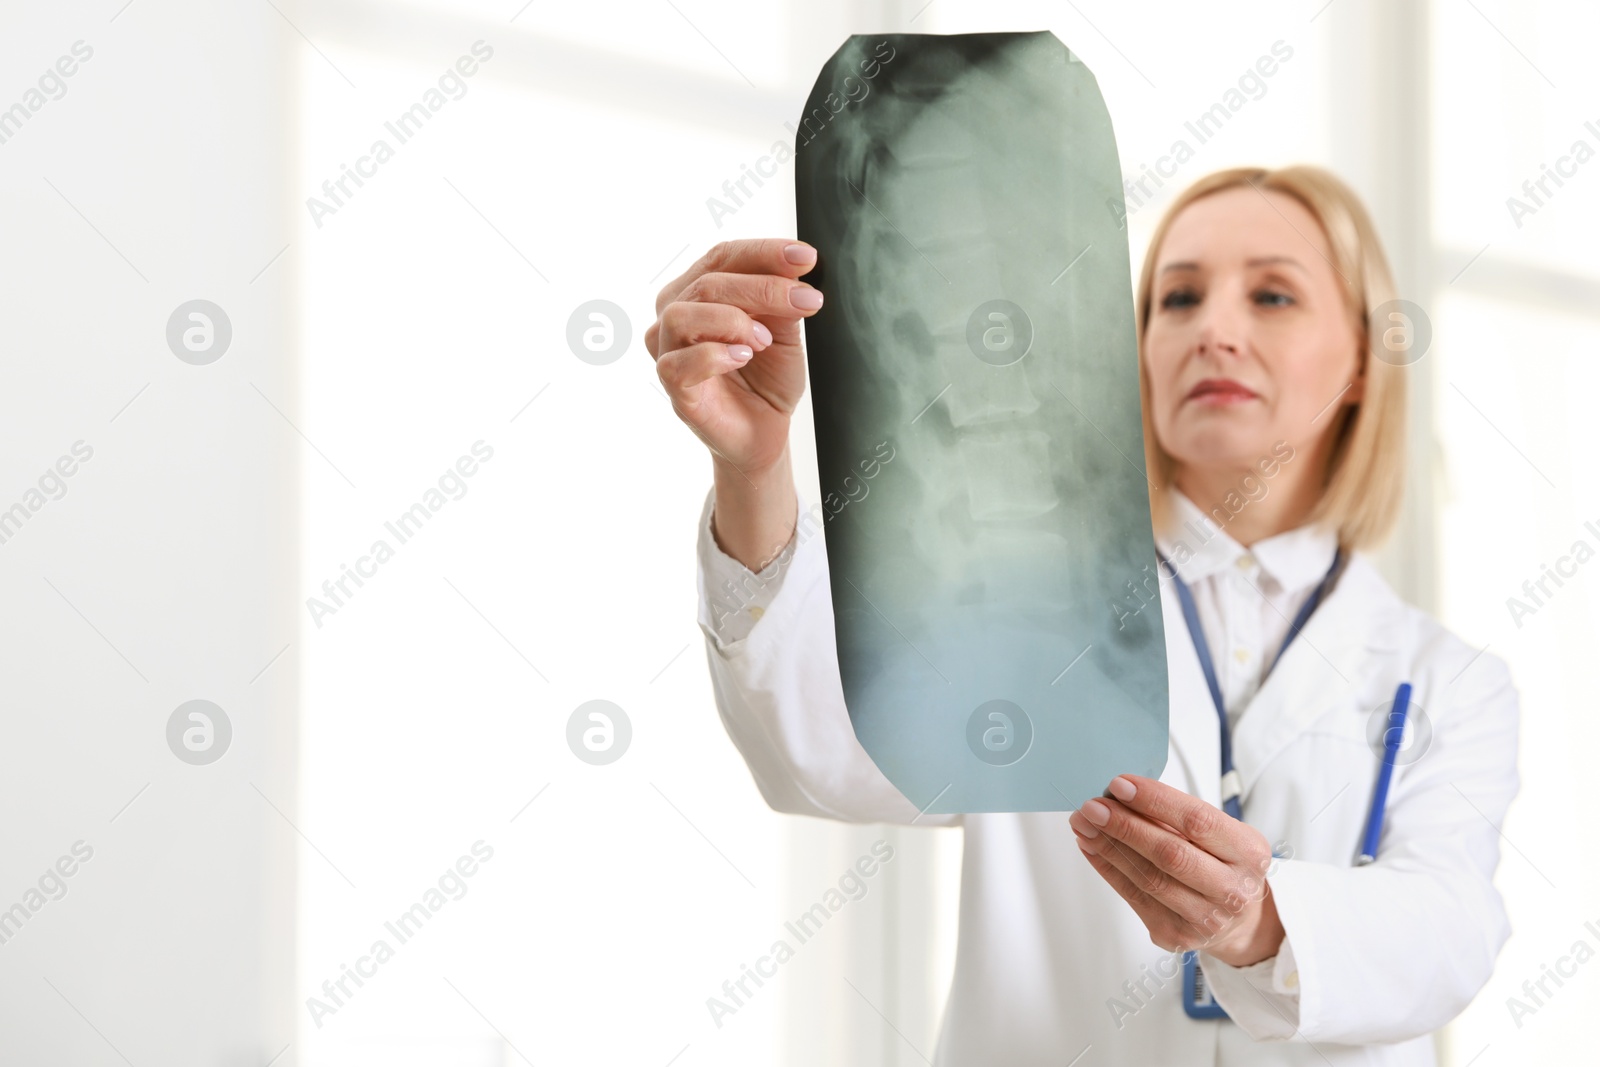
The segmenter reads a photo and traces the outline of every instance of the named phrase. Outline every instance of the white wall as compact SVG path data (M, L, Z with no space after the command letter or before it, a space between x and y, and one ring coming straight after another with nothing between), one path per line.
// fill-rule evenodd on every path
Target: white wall
M0 545L0 722L0 908L40 904L0 946L0 1062L7 1064L208 1064L260 1067L294 1038L292 982L297 797L292 761L298 664L292 599L299 506L294 459L304 445L284 419L297 415L287 263L267 267L285 243L287 27L270 6L179 0L6 6L0 37L0 107L11 107L79 40L89 57L0 146L0 272L4 387L0 391L0 507L11 508L79 440L93 455ZM167 319L180 304L201 297L222 306L232 323L231 347L209 366L181 362L166 343ZM232 723L232 742L211 765L182 763L167 746L167 720L182 702L212 700ZM27 893L78 841L93 856L75 868L58 900Z
M1585 570L1521 627L1504 604L1600 518L1591 415L1600 267L1592 249L1600 162L1590 163L1523 227L1511 223L1503 201L1582 135L1599 94L1583 48L1598 16L1574 5L1343 0L1232 5L992 2L526 5L520 0L328 0L317 3L106 2L6 7L0 45L0 108L10 107L79 39L95 53L0 146L3 384L0 394L0 511L22 502L28 518L0 544L0 725L0 910L18 903L80 839L95 852L0 945L0 1063L265 1065L566 1062L922 1062L932 1048L951 964L958 832L842 826L768 811L715 715L694 616L693 529L710 475L702 446L672 417L641 343L659 287L717 239L793 232L792 178L786 172L719 227L705 201L781 138L826 56L851 32L1053 29L1094 71L1114 117L1125 176L1136 179L1279 38L1296 52L1249 105L1129 222L1134 267L1168 196L1210 170L1242 163L1322 162L1351 181L1375 213L1402 284L1434 317L1435 349L1415 371L1414 494L1385 571L1405 595L1510 661L1524 699L1523 795L1507 820L1501 880L1517 930L1491 986L1439 1043L1444 1064L1565 1061L1586 1045L1597 987L1586 970L1518 1027L1505 1002L1584 935L1600 867L1570 832L1600 815L1582 787L1593 741L1595 577ZM898 850L888 877L720 1029L704 1003L879 835ZM495 52L422 131L319 225L306 205L480 39ZM495 451L438 514L329 617L306 607L479 440ZM420 934L326 1016L307 1006L478 841L495 850ZM566 748L567 717L597 697L622 705L635 728L632 748L611 766L584 765ZM179 361L164 338L174 308L201 297L227 310L232 346L208 366ZM568 316L595 298L623 307L634 339L617 363L591 366L565 346ZM215 764L187 765L167 747L167 719L193 698L225 708L234 737ZM29 488L80 439L94 451L55 498L28 512ZM817 499L809 411L795 419L801 494Z

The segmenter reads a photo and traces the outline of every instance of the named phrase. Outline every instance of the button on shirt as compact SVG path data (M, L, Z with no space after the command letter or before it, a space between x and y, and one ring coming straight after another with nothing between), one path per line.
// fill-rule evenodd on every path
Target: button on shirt
M1243 547L1226 532L1231 516L1222 505L1208 514L1175 488L1168 491L1168 519L1156 536L1157 546L1192 592L1229 718L1230 730L1261 686L1295 616L1331 566L1338 542L1333 530L1307 524Z

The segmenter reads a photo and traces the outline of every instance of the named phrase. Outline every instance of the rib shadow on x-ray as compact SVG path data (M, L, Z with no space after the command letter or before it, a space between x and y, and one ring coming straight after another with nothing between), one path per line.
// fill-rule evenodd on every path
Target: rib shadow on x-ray
M828 294L827 305L806 323L819 469L827 515L825 530L843 692L858 738L885 773L920 809L937 812L1068 810L1101 791L1115 773L1161 774L1167 758L1167 669L1160 607L1137 610L1154 592L1154 554L1140 417L1136 344L1120 172L1110 120L1093 75L1051 33L852 36L824 67L810 96L796 147L798 234L820 251L811 280ZM877 62L870 93L849 101L836 90Z

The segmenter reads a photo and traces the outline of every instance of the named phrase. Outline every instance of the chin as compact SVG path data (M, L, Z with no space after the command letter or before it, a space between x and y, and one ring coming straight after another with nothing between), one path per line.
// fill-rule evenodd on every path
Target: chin
M1178 440L1166 449L1175 461L1187 467L1198 470L1212 469L1231 470L1253 466L1263 457L1272 455L1274 439L1258 432L1244 432L1244 428L1214 426L1178 435Z

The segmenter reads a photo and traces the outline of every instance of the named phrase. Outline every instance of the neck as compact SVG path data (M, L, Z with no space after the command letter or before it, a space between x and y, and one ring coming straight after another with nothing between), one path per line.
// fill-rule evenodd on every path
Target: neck
M1176 463L1172 483L1207 515L1220 508L1227 514L1243 500L1244 505L1224 527L1226 533L1240 545L1248 547L1257 542L1303 525L1319 501L1322 489L1318 475L1325 468L1320 457L1311 454L1310 450L1300 450L1292 461L1281 464L1276 475L1269 479L1252 467L1201 467ZM1250 499L1245 486L1265 486L1266 492L1257 499Z

